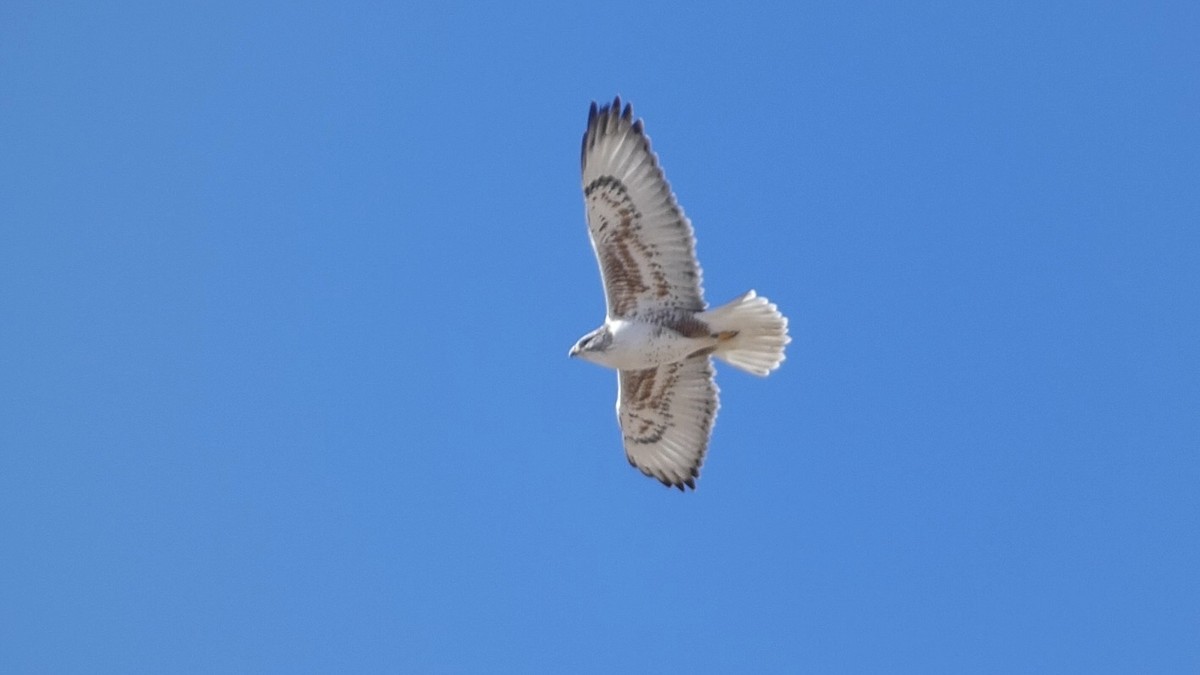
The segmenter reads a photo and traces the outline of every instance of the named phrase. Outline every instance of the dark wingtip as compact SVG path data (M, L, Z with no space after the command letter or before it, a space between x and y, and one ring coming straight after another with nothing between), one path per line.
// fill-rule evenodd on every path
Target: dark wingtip
M645 135L643 123L641 119L634 121L632 103L623 103L619 94L614 97L611 103L599 104L595 101L591 102L589 109L587 130L583 136L581 151L581 167L586 166L586 158L588 150L596 143L598 138L610 133L614 133L621 128L621 121L630 124L634 133L641 136L648 150L648 139Z
M664 486L668 488L674 488L686 493L687 489L696 490L696 478L698 475L695 469L692 470L692 477L682 480L670 477L657 475L646 469L637 466L632 459L627 456L630 465L640 470L643 474L656 480Z
M659 478L658 480L664 485L669 488L675 488L682 492L686 492L688 489L695 490L696 488L695 478L689 478L682 481Z
M591 126L598 123L597 118L602 117L613 123L618 119L622 119L633 124L637 130L641 130L641 121L633 122L633 112L631 103L622 103L621 95L616 95L611 103L606 103L602 105L592 102L589 111L588 124Z
M581 168L585 165L589 142L589 138L592 134L593 129L599 114L599 108L596 102L592 101L589 108L588 120L588 124L582 138L580 160L581 164Z

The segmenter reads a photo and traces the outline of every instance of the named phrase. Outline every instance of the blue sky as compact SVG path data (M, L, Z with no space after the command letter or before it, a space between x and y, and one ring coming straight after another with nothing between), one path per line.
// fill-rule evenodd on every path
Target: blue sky
M1200 254L1200 13L1194 3L656 4L41 3L5 2L0 11L0 672L1196 672L1200 667ZM785 366L765 381L719 366L723 405L698 491L665 490L626 465L613 413L615 375L565 355L603 317L603 296L583 221L577 150L590 101L620 94L633 103L696 230L710 303L756 288L789 315L794 339Z

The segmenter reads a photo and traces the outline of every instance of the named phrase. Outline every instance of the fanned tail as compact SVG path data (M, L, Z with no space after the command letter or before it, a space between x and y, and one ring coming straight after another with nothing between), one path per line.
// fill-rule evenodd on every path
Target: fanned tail
M738 368L759 376L766 376L785 360L785 347L790 341L787 331L788 320L780 313L775 305L751 290L733 301L699 315L721 339L713 355Z

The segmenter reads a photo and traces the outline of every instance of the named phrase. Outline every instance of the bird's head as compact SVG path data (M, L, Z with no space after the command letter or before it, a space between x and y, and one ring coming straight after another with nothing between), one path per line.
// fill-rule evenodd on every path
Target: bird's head
M599 356L605 352L612 343L612 335L607 326L602 326L582 337L572 348L569 353L569 357L578 357L595 362Z

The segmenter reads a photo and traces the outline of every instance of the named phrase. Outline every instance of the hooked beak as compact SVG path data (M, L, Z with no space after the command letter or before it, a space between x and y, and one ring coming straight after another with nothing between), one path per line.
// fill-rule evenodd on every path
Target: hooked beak
M569 352L569 357L573 358L577 356L579 352L579 344L575 344Z

